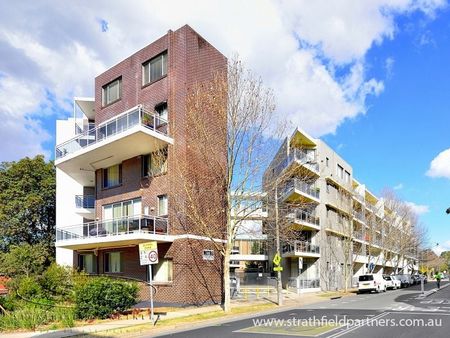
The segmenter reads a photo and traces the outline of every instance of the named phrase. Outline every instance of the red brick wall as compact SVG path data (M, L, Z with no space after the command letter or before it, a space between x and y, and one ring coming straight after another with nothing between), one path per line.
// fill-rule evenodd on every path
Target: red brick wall
M226 71L226 58L187 25L175 31L167 34L95 78L96 124L101 123L139 104L143 104L147 109L152 110L156 104L168 100L169 135L174 139L174 146L169 146L167 174L149 179L141 179L141 157L132 158L122 162L122 186L109 189L102 189L102 170L96 170L96 217L102 219L102 205L138 197L142 197L142 206L154 207L156 212L157 195L168 194L169 206L169 223L170 235L193 233L205 235L198 231L183 218L184 207L183 200L183 181L180 177L179 168L184 168L183 176L196 176L205 190L223 188L206 176L202 184L202 174L205 170L203 161L198 161L189 150L197 141L195 135L189 134L189 125L186 113L186 98L191 87L196 83L211 80L216 71ZM202 251L204 247L212 247L212 242L181 239L168 246L166 255L173 258L174 280L172 284L158 286L157 301L177 303L191 303L199 304L212 301L220 302L222 290L220 255L216 252L214 262L202 261ZM167 76L146 87L142 87L142 64L165 50L168 50L168 72ZM106 107L102 107L102 86L119 77L122 76L122 96L120 100ZM117 249L125 252L125 275L145 278L145 268L138 266L138 251L137 247ZM208 112L205 119L210 121L211 131L218 136L214 153L222 153L226 161L226 136L223 121L217 121L214 112ZM208 194L199 194L206 211L222 207L223 200L208 198ZM208 218L210 222L224 227L224 217L217 211L217 217ZM178 196L176 204L174 196Z

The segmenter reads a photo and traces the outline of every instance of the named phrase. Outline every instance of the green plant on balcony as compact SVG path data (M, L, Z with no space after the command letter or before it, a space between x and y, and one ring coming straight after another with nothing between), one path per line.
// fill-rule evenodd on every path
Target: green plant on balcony
M153 127L154 123L154 117L146 113L144 113L142 117L142 124L146 125L147 126Z

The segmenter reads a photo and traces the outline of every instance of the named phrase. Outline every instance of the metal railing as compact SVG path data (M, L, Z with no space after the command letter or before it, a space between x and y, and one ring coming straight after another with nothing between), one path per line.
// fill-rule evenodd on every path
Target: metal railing
M168 234L168 219L156 216L136 215L107 220L95 221L56 229L56 241L102 237L124 235L122 234L140 233L164 235Z
M277 175L290 165L292 162L297 161L302 165L317 173L319 172L319 165L317 162L317 154L316 150L312 149L305 149L291 148L289 155L280 162L277 166L275 170L275 174Z
M101 124L94 128L85 131L71 139L63 143L56 146L55 156L57 160L67 155L100 142L125 131L135 126L140 125L162 134L167 135L167 121L154 113L147 111L140 105L132 109L119 115L111 120Z
M75 198L75 204L76 208L94 208L95 206L95 196L93 195L76 195Z
M289 180L282 191L282 195L283 197L289 194L291 190L298 190L317 199L319 199L320 193L319 195L319 190L315 184L310 184L300 180L300 179L295 178L290 180Z
M354 192L353 197L362 204L364 204L365 200L365 198L356 192Z
M287 217L293 220L293 221L297 221L315 225L316 226L320 226L320 221L319 217L314 216L313 214L305 211L306 210L300 209L292 209L288 211Z
M353 214L354 217L362 222L365 222L365 213L361 211L357 212L358 211L354 211Z
M298 253L296 252L311 253L318 254L320 253L320 249L318 245L315 245L310 242L306 241L296 241L292 244L285 244L282 249L282 253L284 254L289 253Z
M289 288L302 289L319 288L320 286L320 280L319 278L313 279L305 279L300 276L298 277L289 277L288 282L288 286Z

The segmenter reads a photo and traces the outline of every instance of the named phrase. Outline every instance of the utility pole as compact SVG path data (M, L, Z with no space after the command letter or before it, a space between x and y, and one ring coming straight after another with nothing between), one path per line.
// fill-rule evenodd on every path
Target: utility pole
M276 237L276 254L279 258L280 256L280 233L278 217L279 217L278 212L278 181L276 181L275 188L275 215ZM281 274L281 270L282 269L278 268L277 275L277 302L279 306L283 305L282 285Z

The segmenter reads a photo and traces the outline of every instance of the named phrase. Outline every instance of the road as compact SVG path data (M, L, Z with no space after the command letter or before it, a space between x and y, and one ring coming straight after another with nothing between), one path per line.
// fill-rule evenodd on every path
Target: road
M442 282L441 289L433 293L429 291L437 287L433 281L425 285L426 297L420 293L420 285L403 289L390 291L380 294L365 294L352 296L334 300L329 300L303 307L281 312L274 312L268 315L251 317L239 320L222 322L213 326L207 326L185 331L173 331L160 337L195 338L209 337L226 338L278 337L283 338L320 336L322 338L333 338L342 337L347 338L410 337L446 338L450 336L450 286L449 282Z

